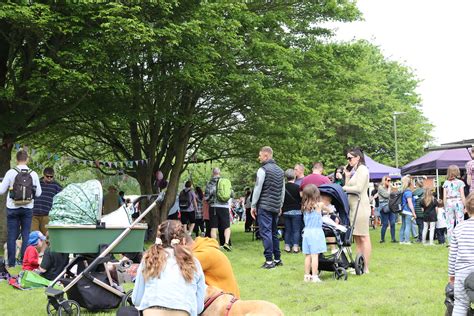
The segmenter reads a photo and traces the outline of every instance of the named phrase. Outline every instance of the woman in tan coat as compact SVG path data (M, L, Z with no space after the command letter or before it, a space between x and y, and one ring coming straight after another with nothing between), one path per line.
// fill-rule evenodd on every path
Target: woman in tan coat
M365 164L364 156L361 150L357 148L355 148L347 152L348 167L347 165L344 171L345 173L345 181L346 185L342 188L348 193L358 193L360 196L360 204L358 209L357 218L355 218L358 198L354 195L349 195L350 213L350 218L351 224L354 228L353 235L355 240L357 253L363 254L365 261L365 273L369 273L369 265L371 254L371 244L369 232L369 218L371 211L368 194L369 180L369 171Z

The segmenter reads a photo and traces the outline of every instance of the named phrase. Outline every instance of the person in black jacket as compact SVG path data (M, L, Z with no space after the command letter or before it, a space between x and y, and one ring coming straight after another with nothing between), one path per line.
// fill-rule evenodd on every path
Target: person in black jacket
M298 253L300 250L299 246L301 241L302 228L303 224L303 217L301 209L301 199L299 185L295 184L295 173L293 169L287 169L285 172L285 176L287 180L285 187L285 196L282 211L285 223L285 232L284 237L285 243L284 250L289 253L290 252Z
M277 226L278 217L283 204L285 187L284 174L283 170L278 166L273 158L273 151L271 147L266 146L261 148L259 154L259 158L261 165L257 172L257 178L252 197L251 213L252 217L258 221L259 227L259 232L263 243L264 249L265 262L261 267L265 269L271 269L282 265Z

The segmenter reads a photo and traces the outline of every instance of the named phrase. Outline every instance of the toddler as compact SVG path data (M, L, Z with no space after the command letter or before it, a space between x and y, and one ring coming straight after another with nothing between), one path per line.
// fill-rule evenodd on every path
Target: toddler
M445 238L447 231L447 222L446 213L444 209L443 199L438 199L438 209L437 216L436 229L436 233L439 245L440 244L444 244L445 242Z
M43 243L46 238L40 231L34 231L30 233L28 241L28 245L25 251L23 261L22 270L38 271L39 265L39 256L38 249L41 249L43 247Z
M305 269L304 282L321 282L318 276L318 255L325 252L327 250L324 233L322 227L322 217L321 213L323 205L320 201L320 193L318 188L313 183L305 186L302 192L302 208L305 226L303 236L303 252L305 255Z
M464 284L466 277L474 271L474 197L474 193L471 193L466 200L465 206L470 218L469 220L461 222L456 226L453 232L450 245L448 270L449 276L449 281L454 287L454 304L453 315L466 315L470 307L470 301L465 289Z

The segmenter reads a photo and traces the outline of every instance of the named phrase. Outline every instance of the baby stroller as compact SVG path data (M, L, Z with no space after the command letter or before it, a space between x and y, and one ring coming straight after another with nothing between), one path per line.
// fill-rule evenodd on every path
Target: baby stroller
M326 237L335 237L335 242L327 242L328 245L337 245L337 251L329 255L324 254L320 254L318 267L319 271L329 271L334 273L334 278L338 280L347 280L348 275L347 270L350 268L354 268L357 275L363 274L365 266L365 261L362 254L357 254L354 260L351 248L353 229L350 225L350 217L349 219L350 210L347 195L339 184L327 184L319 186L320 194L332 197L332 203L335 207L339 215L341 225L348 229L344 232L334 226L323 223L323 230ZM354 193L358 198L357 206L355 212L356 219L360 203L360 196Z
M156 205L162 198L161 194L156 200L131 223L122 227L113 222L117 220L108 218L108 222L101 222L100 217L100 201L98 212L95 207L91 207L93 212L99 213L91 215L98 218L95 225L59 224L53 223L48 227L51 247L51 251L63 253L74 253L75 257L66 267L64 271L46 288L45 292L48 299L47 310L48 315L80 315L81 307L94 311L104 310L116 308L121 304L124 306L131 305L131 291L125 293L119 284L115 284L107 268L106 264L112 260L111 253L143 252L144 238L148 225L139 223ZM92 190L81 188L75 192L79 195L84 194L89 201L97 199L101 201L100 193L94 197L90 196ZM125 207L114 212L115 219L120 212L131 212ZM81 204L76 200L73 205L77 207ZM57 286L60 282L65 287L61 289ZM97 193L103 190L95 187ZM100 186L100 182L93 186ZM66 293L68 299L64 299Z

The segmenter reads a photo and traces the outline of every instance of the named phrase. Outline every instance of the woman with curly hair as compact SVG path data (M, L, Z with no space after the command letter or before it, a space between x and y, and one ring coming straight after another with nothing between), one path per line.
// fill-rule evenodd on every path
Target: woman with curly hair
M143 316L156 316L167 315L174 316L189 315L193 316L201 313L204 307L205 285L204 275L199 261L195 259L190 249L186 247L186 234L183 226L179 221L169 220L162 223L158 229L156 241L146 252L138 270L132 297L132 301L138 310L143 312Z

